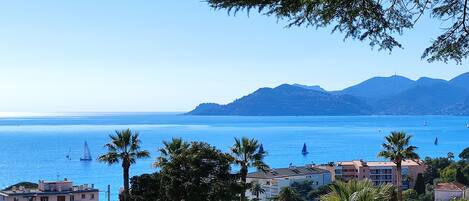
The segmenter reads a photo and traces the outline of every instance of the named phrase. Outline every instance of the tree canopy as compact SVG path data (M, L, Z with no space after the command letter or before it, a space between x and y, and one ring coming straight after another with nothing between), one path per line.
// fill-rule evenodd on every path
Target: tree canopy
M161 155L157 159L155 166L161 168L159 175L161 192L159 198L160 201L173 200L210 201L231 200L235 199L237 192L236 180L237 178L230 173L231 169L231 165L234 159L228 154L222 152L209 144L202 142L186 142L180 139L174 139L169 142L164 142L164 147L159 150Z
M400 1L394 0L369 0L357 1L347 0L343 1L333 0L208 0L208 4L215 9L225 9L229 12L235 13L244 10L248 12L254 10L261 14L274 17L278 19L287 21L287 27L298 26L310 26L315 28L332 27L332 32L343 32L346 38L357 39L361 41L368 41L370 46L383 50L391 51L396 47L400 48L403 46L395 37L413 28L416 23L427 13L435 20L435 26L444 26L441 34L423 51L422 58L430 62L437 61L447 62L451 59L460 65L469 53L469 33L467 9L467 0L404 0Z

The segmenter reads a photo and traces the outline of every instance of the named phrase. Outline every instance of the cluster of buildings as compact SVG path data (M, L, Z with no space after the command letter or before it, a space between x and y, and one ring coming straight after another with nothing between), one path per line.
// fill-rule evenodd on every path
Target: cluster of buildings
M247 182L257 183L261 185L265 192L258 195L254 192L247 192L247 197L251 199L257 197L261 200L267 200L278 195L281 189L285 187L290 186L295 182L302 182L307 181L311 182L313 188L317 188L321 186L329 184L336 180L342 180L346 181L354 179L357 180L363 180L368 179L376 185L390 183L396 186L397 182L396 165L392 162L378 162L372 161L368 162L363 160L354 160L350 161L343 161L322 165L308 165L300 167L292 166L285 168L279 168L271 169L265 172L261 171L249 173L247 178ZM445 183L443 184L438 184L435 189L435 201L446 201L455 198L469 198L469 188L457 183ZM422 161L416 160L407 160L402 162L402 169L401 173L403 178L401 186L403 190L413 188L418 174L422 173L426 170L426 166Z
M29 188L22 186L13 186L9 189L0 191L0 201L99 201L99 190L93 187L95 185L84 185L74 186L72 181L65 180L61 181L44 181L42 180L38 182L37 188Z
M312 188L317 188L331 183L336 180L363 180L367 179L371 181L376 185L390 183L396 185L396 165L391 162L369 162L361 160L354 160L350 161L344 161L322 165L308 165L299 167L290 165L288 168L276 168L265 171L261 171L249 173L247 177L247 183L259 183L265 192L257 194L248 190L247 197L251 199L258 197L261 200L268 200L273 197L277 196L282 189L291 185L296 182L300 183L307 181L312 184ZM0 191L0 201L99 201L99 190L92 185L82 185L74 186L72 181L65 180L61 181L39 181L37 187L31 188L27 188L23 186L14 186L8 189ZM469 199L469 188L459 183L452 182L450 183L440 183L435 186L434 191L435 201L447 201L456 198L460 198ZM423 173L426 168L422 161L417 161L407 160L402 163L402 188L405 189L413 188L418 174Z

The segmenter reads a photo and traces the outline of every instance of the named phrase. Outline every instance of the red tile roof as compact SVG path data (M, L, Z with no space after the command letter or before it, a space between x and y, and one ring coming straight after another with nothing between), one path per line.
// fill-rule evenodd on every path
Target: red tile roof
M435 188L435 190L439 190L452 191L462 191L467 187L462 184L455 182L452 182L448 183L438 183Z

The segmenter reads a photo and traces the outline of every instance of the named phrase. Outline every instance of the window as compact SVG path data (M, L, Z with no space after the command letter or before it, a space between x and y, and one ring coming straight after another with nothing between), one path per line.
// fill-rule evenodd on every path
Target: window
M48 201L49 200L48 197L40 197L40 201Z
M74 195L70 195L70 201L74 201Z
M12 199L15 201L19 201L19 199L15 197Z
M81 199L85 199L86 197L86 195L85 194L81 194Z
M320 182L316 181L316 185L319 185L319 183Z
M95 194L91 194L90 197L91 200L93 200L95 196L93 195Z

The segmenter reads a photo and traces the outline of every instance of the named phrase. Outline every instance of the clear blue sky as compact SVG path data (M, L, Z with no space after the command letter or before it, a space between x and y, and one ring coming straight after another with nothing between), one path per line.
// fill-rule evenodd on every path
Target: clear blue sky
M405 49L397 49L391 54L371 49L366 43L350 40L343 41L343 34L330 34L329 29L298 28L284 29L285 22L260 15L240 13L235 17L227 15L226 11L215 11L200 0L169 1L165 0L141 0L137 1L119 0L82 0L78 1L48 0L35 1L16 0L0 2L0 111L7 112L151 111L187 111L202 102L212 102L227 103L260 87L272 87L284 83L317 84L328 90L337 90L375 76L388 76L397 73L413 79L424 76L448 79L469 70L467 64L458 66L453 63L428 63L420 59L421 52L439 32L439 25L430 21L420 22L415 29L400 37Z

